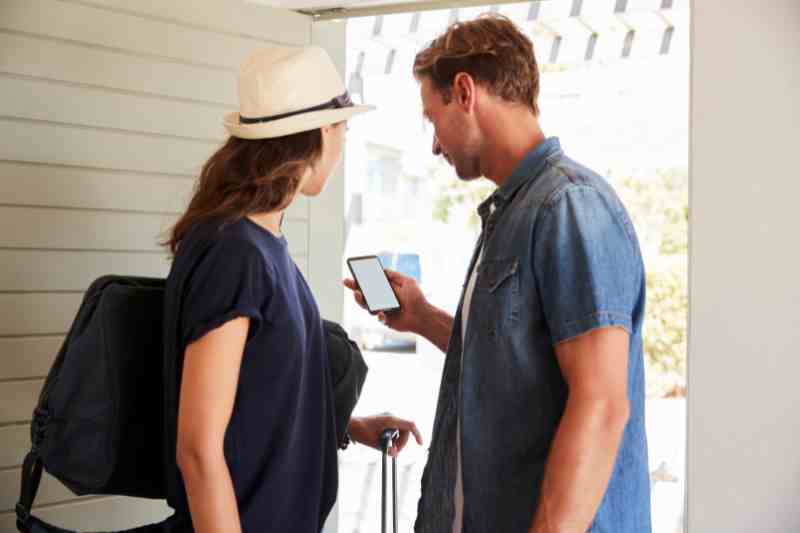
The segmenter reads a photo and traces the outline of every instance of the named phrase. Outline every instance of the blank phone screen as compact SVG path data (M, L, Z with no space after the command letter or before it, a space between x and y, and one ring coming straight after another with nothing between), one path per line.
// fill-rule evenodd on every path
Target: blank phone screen
M351 260L349 263L355 278L366 301L368 308L372 311L386 310L399 308L399 303L391 287L380 262L377 257L370 257L361 259Z

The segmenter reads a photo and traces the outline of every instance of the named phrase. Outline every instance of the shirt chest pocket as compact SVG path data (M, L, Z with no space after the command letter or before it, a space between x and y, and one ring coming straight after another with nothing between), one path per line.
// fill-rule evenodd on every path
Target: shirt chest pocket
M508 258L506 259L486 259L480 264L476 287L477 298L481 303L476 312L484 315L482 322L490 334L497 331L510 328L519 321L520 293L519 258Z

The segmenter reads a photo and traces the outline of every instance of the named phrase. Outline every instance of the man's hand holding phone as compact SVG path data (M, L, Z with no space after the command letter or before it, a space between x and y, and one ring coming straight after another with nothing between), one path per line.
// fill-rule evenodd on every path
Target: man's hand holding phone
M385 273L400 305L398 310L387 312L381 311L377 313L378 319L389 327L397 331L407 331L419 333L419 322L424 319L428 303L419 287L414 279L391 270L385 269ZM365 310L369 310L363 295L354 279L347 279L343 282L345 287L353 291L355 301Z
M415 279L387 269L383 269L377 256L348 258L348 265L355 278L344 280L344 285L354 293L355 300L361 307L378 316L380 321L396 331L407 331L420 335L446 353L453 326L453 317L444 311L433 306L426 300Z

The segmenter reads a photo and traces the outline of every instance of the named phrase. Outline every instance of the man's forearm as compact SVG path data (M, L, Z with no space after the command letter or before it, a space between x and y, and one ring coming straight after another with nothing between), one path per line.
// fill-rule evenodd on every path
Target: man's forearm
M425 311L418 318L418 323L415 332L428 340L439 348L442 352L446 353L453 326L453 317L444 311L430 304L426 304Z
M628 403L594 401L578 398L571 395L549 454L537 511L530 533L585 533L591 524L607 488L628 415Z

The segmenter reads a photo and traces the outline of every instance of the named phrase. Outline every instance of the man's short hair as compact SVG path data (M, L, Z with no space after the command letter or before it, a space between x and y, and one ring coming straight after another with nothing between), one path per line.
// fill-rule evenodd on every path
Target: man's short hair
M454 23L442 34L416 55L413 68L414 75L419 80L429 78L438 91L442 94L446 103L450 102L452 82L458 73L465 72L492 94L509 102L523 104L538 116L539 72L531 40L507 17L496 14L485 14L474 20Z

